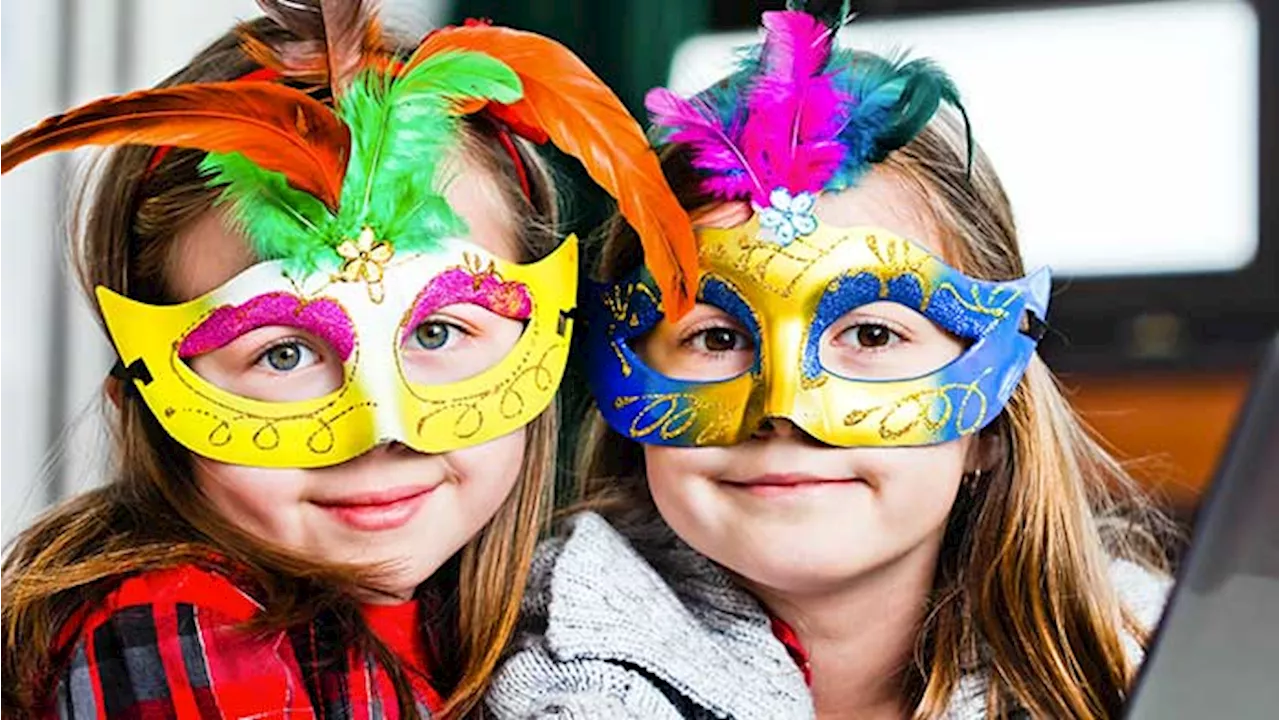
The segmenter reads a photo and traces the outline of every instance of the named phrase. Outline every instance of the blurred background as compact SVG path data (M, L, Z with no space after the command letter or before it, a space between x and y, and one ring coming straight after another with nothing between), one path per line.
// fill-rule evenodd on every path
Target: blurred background
M965 98L977 140L992 157L1014 205L1028 267L1051 266L1057 280L1049 318L1054 328L1040 348L1086 419L1183 520L1189 520L1217 463L1263 347L1277 329L1276 7L1266 0L1199 0L1035 3L994 0L877 0L854 4L861 16L842 33L842 43L883 52L902 50L934 58L953 75ZM100 388L114 357L65 268L65 215L82 156L41 158L0 182L0 363L3 373L0 427L0 534L5 542L49 504L101 481L109 457ZM5 138L72 104L156 83L233 24L259 14L252 0L52 0L41 2L2 1L0 11L0 120ZM413 35L473 16L552 35L578 52L638 114L647 88L666 83L686 94L702 89L732 67L735 48L754 42L759 13L783 3L721 0L396 0L384 3L389 24ZM566 230L589 231L607 212L601 196L582 185L570 204ZM567 182L582 184L576 166L559 163Z

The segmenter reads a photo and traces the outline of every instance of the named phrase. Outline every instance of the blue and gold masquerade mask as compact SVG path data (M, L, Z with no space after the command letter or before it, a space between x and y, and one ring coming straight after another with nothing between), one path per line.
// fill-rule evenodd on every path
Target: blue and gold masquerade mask
M1011 282L987 282L966 277L910 241L876 228L836 228L821 224L786 245L762 236L759 218L730 230L705 230L700 233L702 268L698 299L729 314L750 333L756 351L751 367L737 376L709 383L667 377L645 363L630 344L663 321L659 291L643 269L621 283L597 289L588 318L589 378L605 420L620 434L643 443L686 446L735 444L746 440L766 417L787 418L819 440L836 446L923 445L945 442L976 432L996 417L1024 373L1042 329L1049 288L1048 271ZM969 345L959 357L932 372L887 378L845 377L822 364L818 344L833 322L859 306L889 300L919 313Z
M750 200L755 214L735 228L699 230L698 301L717 307L744 328L755 348L751 367L732 377L711 381L682 380L661 373L642 359L632 344L667 319L661 294L644 267L615 284L594 287L587 303L589 381L603 417L616 432L641 443L678 446L731 445L747 440L766 418L786 418L822 442L838 446L915 446L942 443L978 432L997 417L1018 384L1043 333L1050 286L1047 269L1017 280L995 282L967 277L915 243L881 227L838 228L823 224L813 212L818 194L852 188L868 167L911 140L929 121L943 101L959 106L957 92L943 73L925 60L897 63L863 53L832 50L834 31L803 11L765 13L766 42L738 73L691 100L660 89L651 92L646 102L666 141L684 144L709 193L725 201ZM917 312L967 346L957 357L939 367L905 367L854 377L824 365L819 343L835 321L859 307L886 300Z

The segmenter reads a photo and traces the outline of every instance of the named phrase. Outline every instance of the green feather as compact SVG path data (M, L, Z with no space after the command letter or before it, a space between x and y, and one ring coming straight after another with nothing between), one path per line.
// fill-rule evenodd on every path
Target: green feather
M262 260L286 259L289 271L303 273L336 267L342 259L333 251L343 240L356 238L365 227L372 227L378 240L391 242L399 251L422 251L434 246L436 239L464 234L467 228L442 195L444 182L439 172L450 152L457 148L459 122L455 107L459 101L476 98L511 104L522 98L523 90L518 75L503 62L479 52L457 51L432 55L397 78L368 70L357 76L339 100L336 112L351 130L351 149L336 217L314 196L289 186L283 174L262 169L239 153L209 154L201 164L201 171L211 176L210 185L225 187L219 201L228 204Z
M310 194L291 187L282 173L265 170L240 153L209 153L200 165L201 172L210 176L209 185L224 188L217 202L229 205L233 216L250 239L255 253L263 260L285 259L291 271L310 271L323 264L333 255L328 237L334 218L321 201Z
M381 239L392 242L399 250L412 251L428 249L438 238L465 232L465 225L442 198L439 171L450 151L456 147L459 119L452 110L456 102L470 98L483 98L509 104L523 96L520 80L511 68L490 56L472 52L447 52L428 58L395 80L370 72L358 77L341 99L338 112L352 130L352 154L343 188L338 224L352 234L369 225Z

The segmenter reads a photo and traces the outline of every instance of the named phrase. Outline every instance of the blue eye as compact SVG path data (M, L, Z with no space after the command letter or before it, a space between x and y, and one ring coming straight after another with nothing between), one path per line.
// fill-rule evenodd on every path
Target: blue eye
M302 343L296 340L289 340L275 345L269 348L259 357L257 364L265 364L277 372L290 372L305 364L310 366L317 358L316 353Z
M448 324L436 321L429 321L421 324L414 331L415 340L421 348L428 350L436 350L445 346L451 338L452 330Z

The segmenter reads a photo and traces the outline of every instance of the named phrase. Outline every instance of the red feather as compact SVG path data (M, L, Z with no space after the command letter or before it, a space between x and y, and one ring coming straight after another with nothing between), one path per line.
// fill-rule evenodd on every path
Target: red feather
M542 130L562 151L579 159L593 179L617 200L621 214L630 222L642 240L647 266L662 290L666 314L673 319L682 316L694 304L698 272L696 243L688 216L664 179L659 162L640 127L613 92L570 50L552 40L533 33L483 25L439 29L426 37L407 64L408 68L438 52L455 49L483 52L509 65L521 79L525 96L516 103L498 109L509 124Z
M239 152L265 169L283 173L292 186L315 195L331 209L337 208L350 147L349 129L326 106L296 90L271 83L246 83L223 82L150 90L101 99L52 117L3 144L2 173L40 154L92 145L170 145L212 152Z

